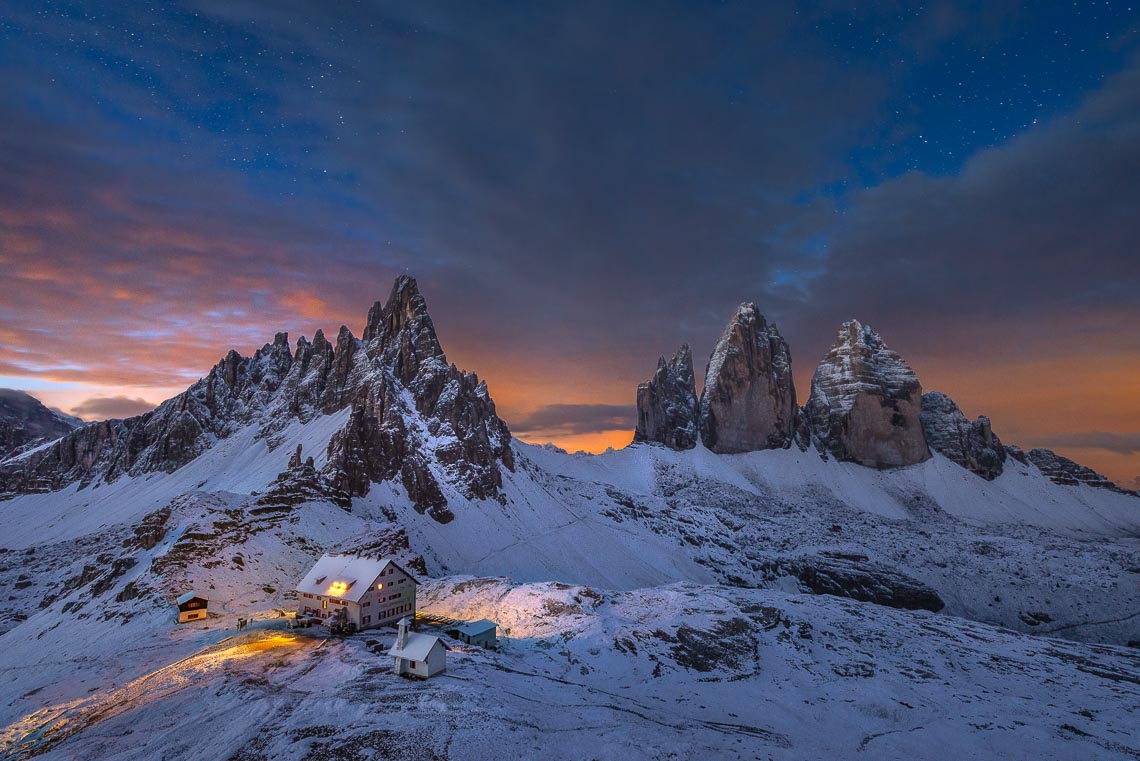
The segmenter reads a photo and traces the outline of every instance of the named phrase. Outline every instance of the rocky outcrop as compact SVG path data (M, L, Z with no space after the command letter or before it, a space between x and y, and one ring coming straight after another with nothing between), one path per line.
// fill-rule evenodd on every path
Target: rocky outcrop
M65 435L84 423L80 420L49 409L37 399L24 392L10 389L0 389L0 460Z
M999 439L992 431L989 417L981 416L972 422L968 420L954 401L941 392L930 392L922 395L920 417L927 444L933 449L963 467L988 480L992 480L1002 473L1007 452Z
M668 362L661 356L654 377L639 385L637 391L637 425L634 437L634 442L657 442L676 450L693 449L697 444L699 407L695 388L692 355L688 344L683 344Z
M700 400L700 431L702 441L707 448L717 453L734 453L788 447L795 434L798 411L788 346L774 325L770 325L754 304L746 303L741 305L727 326L708 363L704 388Z
M514 469L509 430L497 415L485 382L447 363L423 299L413 278L398 278L387 303L372 306L357 364L368 363L370 380L354 398L348 424L329 442L326 472L336 487L355 497L368 493L369 484L398 478L418 509L445 523L452 518L441 481L450 484L466 497L483 499L499 496L502 483L501 467Z
M896 570L871 561L864 555L831 552L783 559L761 566L762 573L771 580L785 575L794 577L807 592L848 598L906 610L926 610L937 612L945 608L945 603L933 588Z
M1068 486L1084 485L1096 488L1101 488L1125 494L1135 494L1119 487L1105 476L1085 466L1079 464L1048 449L1035 447L1025 454L1027 460L1055 483Z
M472 498L499 498L503 468L514 469L509 430L497 415L485 383L447 363L416 281L406 275L397 279L386 303L372 306L362 340L342 326L333 347L319 330L311 341L299 339L294 350L283 332L248 359L231 350L202 380L143 416L88 425L30 456L0 464L0 495L55 490L75 481L112 480L122 475L176 470L219 441L250 425L258 426L258 435L274 447L281 431L295 419L303 422L350 407L348 423L331 439L321 477L322 489L354 497L365 495L373 483L398 477L416 508L442 520L448 520L446 490ZM289 470L303 470L296 453Z
M929 459L930 455L920 420L921 387L914 372L897 353L889 349L878 334L869 327L854 320L842 324L836 342L813 374L811 395L805 409L811 423L812 437L821 453L876 468L886 468L910 465Z

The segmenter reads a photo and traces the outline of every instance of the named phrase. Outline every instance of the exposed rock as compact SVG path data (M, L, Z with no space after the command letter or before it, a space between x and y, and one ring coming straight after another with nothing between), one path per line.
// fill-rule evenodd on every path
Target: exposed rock
M49 409L37 399L21 391L0 388L0 460L65 435L83 424L81 420Z
M1013 445L1006 445L1004 448L1006 454L1008 458L1011 458L1025 465L1029 464L1028 456L1026 454L1020 447Z
M821 453L828 453L840 460L856 462L870 467L883 468L911 465L931 458L920 421L921 387L913 371L898 354L887 347L880 336L869 327L854 320L842 324L836 342L813 374L811 395L805 409L811 423L813 438Z
M774 325L769 325L753 303L741 305L727 327L710 358L706 371L705 385L700 400L700 430L702 441L707 448L717 453L732 453L788 447L795 433L798 411L788 346Z
M940 611L946 605L934 589L893 569L870 561L864 556L834 553L827 553L779 560L764 569L767 576L793 575L809 592L844 597L901 609Z
M981 416L971 423L954 401L941 392L929 392L921 396L921 422L928 445L954 462L988 480L992 480L1002 473L1006 456L1006 451L999 438L992 432L989 417Z
M1027 460L1055 483L1070 486L1084 485L1097 488L1102 488L1125 494L1136 494L1120 488L1105 476L1085 466L1079 464L1048 449L1042 448L1034 448L1027 453Z
M363 496L372 483L398 477L416 507L443 521L450 519L444 487L471 498L501 498L502 468L514 469L509 430L497 415L485 383L447 363L415 280L405 275L397 279L386 304L372 307L362 341L342 325L334 348L318 330L312 341L299 340L294 352L284 332L248 359L231 350L202 380L143 416L87 425L37 453L0 465L0 495L55 490L75 481L113 480L121 475L176 470L220 440L252 424L272 448L291 420L307 421L350 407L352 411L344 428L331 438L318 489L337 495ZM290 472L304 469L297 451L289 461Z
M634 442L659 442L674 450L693 449L697 444L699 408L694 379L692 355L688 344L683 344L668 362L661 356L653 378L639 385L637 391L637 425L634 437Z
M418 509L443 523L452 519L440 481L440 475L466 497L485 499L499 496L502 483L501 466L514 469L508 428L498 417L484 381L447 363L425 304L412 277L399 277L385 306L373 305L365 333L363 352L373 371L369 376L374 379L355 397L349 423L329 442L327 473L337 487L355 497L367 493L370 484L398 477ZM415 407L408 409L409 396Z

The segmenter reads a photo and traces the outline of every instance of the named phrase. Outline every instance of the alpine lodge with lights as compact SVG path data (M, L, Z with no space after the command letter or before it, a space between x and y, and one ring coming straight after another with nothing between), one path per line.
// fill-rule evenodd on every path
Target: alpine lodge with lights
M416 609L416 581L414 577L390 559L344 554L326 554L315 564L296 588L298 596L298 619L317 619L329 624L337 624L359 630L386 625L394 625L399 619L409 616L414 617Z

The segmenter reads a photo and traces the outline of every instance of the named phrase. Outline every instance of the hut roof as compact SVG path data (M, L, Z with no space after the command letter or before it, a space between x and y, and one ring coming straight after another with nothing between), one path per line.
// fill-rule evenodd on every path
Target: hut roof
M397 648L394 644L389 652L390 656L416 661L422 661L426 659L428 654L437 643L448 649L446 645L440 637L421 633L409 633L405 647Z
M296 588L297 592L328 596L355 602L359 602L368 589L370 584L391 564L412 577L390 558L374 558L357 555L339 554L326 554L312 567Z

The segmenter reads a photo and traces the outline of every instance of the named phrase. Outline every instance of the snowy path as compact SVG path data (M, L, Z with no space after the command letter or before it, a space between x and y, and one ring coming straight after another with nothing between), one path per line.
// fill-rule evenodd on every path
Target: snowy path
M250 668L249 659L271 652L277 656L316 646L317 640L277 631L263 631L227 638L194 654L149 673L117 689L39 710L0 730L0 759L28 758L45 752L61 741L98 723L127 711L172 695L217 670L231 668L239 663L245 668Z

